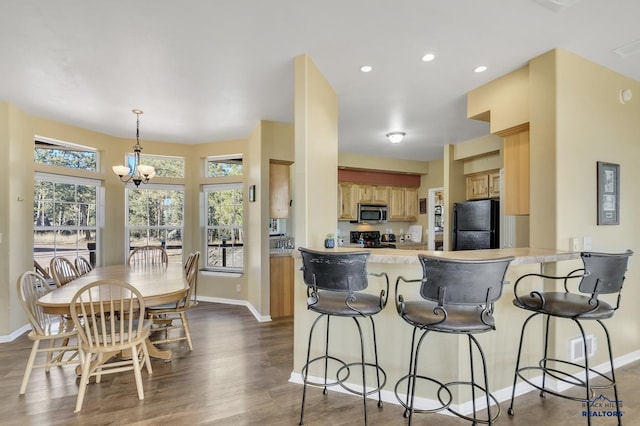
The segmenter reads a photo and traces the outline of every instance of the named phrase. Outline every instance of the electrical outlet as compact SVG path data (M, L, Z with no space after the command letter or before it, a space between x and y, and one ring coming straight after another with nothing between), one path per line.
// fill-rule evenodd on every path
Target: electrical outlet
M240 293L241 291L241 284L237 284L236 287L236 292Z
M592 238L589 236L585 236L583 239L583 249L586 251L588 251L592 249Z
M578 238L570 238L570 250L575 251L580 251L580 242Z

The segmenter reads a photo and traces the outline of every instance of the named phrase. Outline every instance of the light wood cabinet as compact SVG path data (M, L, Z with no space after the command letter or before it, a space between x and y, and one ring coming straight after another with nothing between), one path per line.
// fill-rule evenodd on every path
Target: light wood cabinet
M270 218L287 218L289 215L290 195L289 188L289 164L271 163L269 170L269 184Z
M293 303L294 297L294 264L292 256L270 256L270 314L272 318L276 318L292 316L294 311L294 307Z
M489 189L488 187L489 194L489 198L499 198L500 196L501 183L500 179L500 175L499 171L489 174Z
M528 215L530 210L530 158L529 125L527 124L499 133L503 138L504 142L503 147L504 171L504 185L502 197L505 215Z
M418 210L418 189L409 187L390 187L390 199L388 209L389 221L413 221L417 220Z
M377 185L373 186L372 195L372 202L376 204L389 204L390 192L390 186L383 186Z
M338 185L338 220L349 220L347 221L357 220L357 201L359 194L357 194L358 186L352 183L346 182L340 182Z
M389 212L388 221L416 221L418 213L418 189L411 187L359 184L348 182L339 182L338 187L338 220L349 221L357 220L357 204L361 203L384 204L388 205Z
M355 184L351 184L357 187L357 202L361 203L384 204L389 204L389 186L379 185Z
M499 171L494 171L490 172L485 172L472 174L466 176L466 196L467 200L474 200L500 197L500 175Z
M357 203L371 203L373 198L373 188L371 185L353 184L356 189L357 193Z

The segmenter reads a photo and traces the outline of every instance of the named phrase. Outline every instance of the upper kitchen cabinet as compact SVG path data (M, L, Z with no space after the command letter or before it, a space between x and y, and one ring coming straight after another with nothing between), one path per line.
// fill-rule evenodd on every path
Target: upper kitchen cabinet
M389 199L390 187L383 185L372 185L354 184L357 188L358 197L357 198L359 203L385 204L389 204Z
M418 214L418 188L408 187L391 187L390 190L389 215L389 221L416 221Z
M529 215L530 181L530 163L529 140L529 125L527 124L497 133L504 139L503 153L504 159L504 185L502 198L503 202L505 215Z
M499 169L495 171L489 172L476 173L466 176L466 199L471 200L492 198L496 198L500 197L500 176Z
M358 185L348 182L339 182L338 187L338 220L349 220L347 221L357 220L357 197L359 196L358 191Z
M271 163L269 170L270 217L271 218L286 218L289 216L290 200L290 194L289 183L290 177L288 164L275 163Z

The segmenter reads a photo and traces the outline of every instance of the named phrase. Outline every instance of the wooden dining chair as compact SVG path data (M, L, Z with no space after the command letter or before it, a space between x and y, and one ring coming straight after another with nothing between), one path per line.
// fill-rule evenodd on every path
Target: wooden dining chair
M49 267L43 267L38 261L34 259L34 271L40 274L45 280L50 287L54 288L56 287L54 281L49 272Z
M159 266L166 266L168 263L168 256L166 250L159 246L154 246L146 245L148 246L135 247L128 257L127 264L131 266L140 266L144 265Z
M79 412L82 408L87 386L91 377L95 377L96 384L101 382L101 375L133 370L139 399L144 400L144 394L141 371L144 366L151 375L152 369L145 341L149 336L151 321L145 318L145 304L141 293L130 284L117 280L101 280L86 285L77 291L70 303L71 318L78 330L82 360L82 370L75 412ZM107 362L114 355L124 350L130 352L131 358Z
M200 252L195 252L190 255L190 262L188 259L188 267L186 270L186 277L188 285L182 298L177 302L164 305L150 307L147 309L149 318L153 319L156 326L153 331L161 331L165 333L165 339L152 340L154 344L158 344L184 340L186 339L190 350L194 350L186 311L196 304L192 299L193 292L197 285L197 280ZM175 329L184 329L184 335L172 335L169 331ZM179 321L181 324L174 324L174 321Z
M74 263L77 271L79 275L84 275L89 272L93 270L93 266L91 264L86 258L81 256L77 256Z
M44 313L41 307L35 302L51 290L44 277L37 272L29 271L21 275L17 283L18 297L31 325L31 330L27 336L33 343L24 374L19 394L24 395L33 368L44 368L48 375L51 366L60 366L79 363L77 331L71 321L66 321L57 315L51 315ZM35 364L36 358L39 353L47 354L43 364ZM44 347L40 347L40 342L45 342Z
M76 268L72 262L65 257L57 256L52 258L50 262L50 272L56 287L61 287L71 281L79 277L80 276Z

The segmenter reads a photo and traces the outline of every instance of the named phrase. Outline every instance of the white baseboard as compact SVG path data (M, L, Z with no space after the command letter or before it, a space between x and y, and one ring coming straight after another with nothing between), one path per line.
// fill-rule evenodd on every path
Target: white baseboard
M17 330L13 331L10 335L0 336L0 343L6 343L11 342L26 332L31 330L31 325L27 324L25 324Z
M633 352L614 359L614 365L616 369L635 361L640 360L640 351ZM498 402L510 401L512 393L513 386L507 387L491 392ZM467 416L473 412L473 404L471 400L460 404L452 404L451 408L455 411ZM560 392L567 390L571 387L569 384L557 381L547 377L546 386L551 389ZM436 407L440 405L439 401L420 397L415 397L415 406L425 408ZM515 389L515 397L519 396L537 389L519 379ZM401 405L397 399L394 392L389 390L381 390L381 397L384 402L396 405ZM299 384L303 384L302 376L299 372L291 371L289 382ZM606 373L610 372L610 364L606 362L591 368L601 373ZM482 410L486 408L486 400L484 396L476 399L476 410ZM329 391L354 395L340 386L332 386L327 388ZM346 386L355 390L361 390L362 386L357 384L349 383L345 383ZM542 376L538 376L529 380L540 386L542 382ZM309 376L309 380L316 382L322 382L323 378ZM453 415L450 412L443 410L437 414ZM584 373L574 375L574 377L584 379ZM373 399L377 399L377 394L372 394L367 397ZM400 394L400 398L405 398L407 394ZM597 373L592 373L592 376L597 377Z
M219 303L223 304L243 306L247 307L252 314L258 322L268 322L272 320L270 315L260 315L260 314L251 303L245 300L213 297L198 296L197 300L207 302Z

